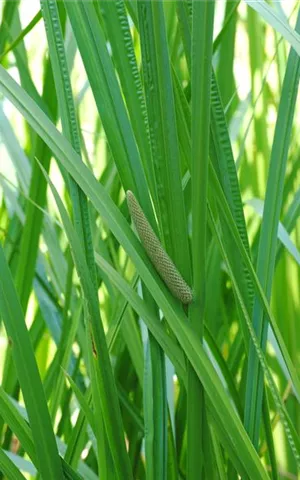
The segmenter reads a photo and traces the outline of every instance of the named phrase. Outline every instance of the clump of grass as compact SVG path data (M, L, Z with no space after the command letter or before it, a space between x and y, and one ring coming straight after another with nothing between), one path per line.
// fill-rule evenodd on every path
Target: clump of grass
M297 1L275 6L268 3L227 1L223 10L218 2L176 1L100 2L41 0L39 10L25 2L4 1L1 7L0 40L0 122L1 150L0 179L0 312L1 323L0 452L0 476L4 479L152 479L167 480L297 478L300 466L299 409L300 390L299 369L299 214L299 110L297 103L300 70L299 51L300 19Z

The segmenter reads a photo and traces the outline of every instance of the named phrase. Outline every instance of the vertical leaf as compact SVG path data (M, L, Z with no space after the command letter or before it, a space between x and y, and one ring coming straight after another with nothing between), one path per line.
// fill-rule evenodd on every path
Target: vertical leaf
M194 302L190 305L189 314L192 327L201 340L203 336L203 331L205 307L205 300L206 264L207 260L206 251L207 210L209 147L210 99L212 64L212 53L214 10L214 1L203 2L194 0L193 4L192 17L192 45L191 68L192 109L191 126L192 156L191 168L192 190L192 249ZM191 480L203 478L204 458L204 441L209 441L209 439L204 440L203 433L206 413L203 388L193 370L189 369L188 382L188 457L187 461L188 475Z
M0 308L2 317L9 337L11 341L13 356L19 380L27 409L38 459L39 470L42 477L56 480L63 479L63 475L54 435L42 385L32 346L29 337L21 307L13 282L12 276L4 256L3 248L0 244L0 267L1 271L0 284Z
M257 275L268 299L270 299L275 266L277 242L277 233L282 202L285 174L296 101L298 89L300 72L300 62L299 57L295 51L291 49L288 60L279 107L271 155L261 230L257 262ZM249 355L249 363L247 377L245 414L245 425L255 446L258 447L261 412L263 385L263 374L256 353L251 345ZM253 324L260 343L264 352L266 346L268 322L267 323L260 300L255 296L253 315ZM296 31L300 31L300 12L297 21Z

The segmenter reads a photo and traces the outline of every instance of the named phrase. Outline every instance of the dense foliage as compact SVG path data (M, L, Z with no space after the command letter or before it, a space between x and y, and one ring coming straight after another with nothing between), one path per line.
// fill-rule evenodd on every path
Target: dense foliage
M0 44L0 360L0 477L15 480L26 478L104 480L297 479L300 468L300 332L299 328L300 308L300 202L299 109L297 103L300 68L300 17L298 1L202 0L42 0L38 2L6 0L1 3Z

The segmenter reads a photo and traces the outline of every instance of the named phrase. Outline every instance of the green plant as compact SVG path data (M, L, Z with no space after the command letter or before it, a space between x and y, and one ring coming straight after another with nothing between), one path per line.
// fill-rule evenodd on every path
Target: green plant
M224 10L220 2L191 0L162 1L158 0L40 0L40 11L22 1L4 1L0 29L0 132L1 142L0 187L0 292L1 344L0 430L1 434L0 478L85 479L126 479L169 480L298 478L300 471L300 425L299 334L296 323L300 313L299 236L300 189L297 97L300 71L300 17L297 1L288 4L227 0Z

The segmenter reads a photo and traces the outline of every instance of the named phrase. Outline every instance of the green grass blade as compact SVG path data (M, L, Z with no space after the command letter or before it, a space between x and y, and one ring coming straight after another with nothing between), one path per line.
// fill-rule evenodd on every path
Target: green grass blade
M288 21L283 19L276 11L276 10L267 4L265 0L252 2L251 0L245 0L246 3L253 9L268 23L288 41L293 48L294 48L298 55L300 55L300 37L298 32L293 30L288 23Z
M26 35L32 31L32 30L41 19L42 17L41 11L39 11L28 24L17 37L15 40L8 45L6 49L0 56L0 62L1 64L3 60L6 55L10 52L14 50L25 37Z
M8 479L22 480L26 479L17 467L4 451L1 447L0 449L0 472L4 474L5 474Z
M159 2L140 1L138 5L139 22L141 42L143 75L150 131L151 144L159 202L158 217L161 229L161 234L165 248L185 280L189 283L191 278L187 225L181 185L180 158L172 81L163 4ZM147 213L142 206L149 220Z
M67 0L65 4L73 30L85 67L103 125L124 189L135 191L149 217L153 220L153 215L144 172L130 122L128 116L113 67L112 61L109 55L102 27L98 17L97 11L94 3L81 0L71 4Z
M251 80L251 98L253 109L254 137L255 147L257 151L258 165L252 175L252 181L254 185L253 189L257 195L261 195L265 184L267 173L267 163L270 153L268 138L265 132L267 131L267 123L265 115L261 115L259 111L264 111L267 107L267 97L263 74L263 67L265 60L264 45L265 47L265 31L263 23L258 14L252 8L247 8L247 19L249 31L249 44L250 58Z
M13 22L14 16L18 8L19 2L19 1L12 2L8 0L6 0L4 3L2 14L2 21L0 27L0 53L2 53L5 48L6 44L8 40L11 27Z
M214 54L216 52L218 48L222 43L223 38L228 34L232 36L234 28L231 23L235 24L236 20L235 16L237 15L237 9L240 3L240 0L237 0L233 2L233 5L228 2L226 4L226 9L224 21L222 28L214 40L213 50ZM227 103L225 99L226 105L230 99L229 97ZM228 40L231 41L230 37ZM224 57L225 55L226 51L225 53L224 51ZM233 45L230 42L231 46Z
M246 251L240 238L239 234L228 205L215 171L210 167L210 172L211 184L214 190L214 193L218 201L219 211L224 218L231 234L248 270L252 282L254 286L255 292L258 295L259 299L263 306L265 314L266 315L275 335L279 348L285 361L286 366L298 397L300 398L300 382L298 374L288 352L279 329L272 313L267 299L256 274L252 263Z
M273 378L266 361L265 356L259 344L258 338L252 325L240 292L237 281L235 278L230 266L230 263L228 259L215 223L212 213L210 209L210 217L213 227L214 233L218 239L219 244L222 251L222 254L228 266L231 278L234 284L238 299L244 315L251 337L260 365L266 377L277 409L283 424L288 439L298 467L300 469L300 439L290 419L285 406L278 391L276 384Z
M122 294L145 322L152 334L157 340L172 362L176 367L177 373L185 383L186 372L185 363L183 354L171 337L168 336L161 323L151 311L145 302L143 302L122 277L108 264L103 257L96 253L96 260L99 266L108 274L112 281Z
M248 239L241 195L231 143L221 100L217 81L214 73L212 77L211 124L211 144L214 149L215 155L211 155L215 167L231 210L244 245L248 253L250 254L249 240Z
M257 275L268 300L270 298L275 265L277 242L277 232L282 200L285 173L292 126L300 76L300 63L299 58L295 51L291 49L288 61L279 108L272 149L264 208L264 212L261 230L257 263ZM247 378L245 417L245 425L256 447L258 445L263 383L263 376L256 353L251 346L249 354L249 364ZM254 305L253 318L254 327L263 350L265 350L267 330L267 323L260 302L256 296ZM300 15L299 13L296 30L300 30Z
M2 388L0 388L0 412L4 417L8 425L20 441L22 446L36 467L38 466L32 434L31 430L26 420L19 410L13 403L12 399L6 394ZM81 477L70 467L63 458L61 458L62 466L65 476L68 478L76 480L80 480ZM78 470L82 470L81 465ZM59 449L62 453L62 448Z
M1 386L0 391L0 413L5 419L8 425L20 441L22 446L29 456L35 466L37 466L37 462L34 443L33 442L30 428L19 412L13 404L11 400L5 392Z
M143 393L145 441L146 473L148 479L160 478L167 479L166 430L166 418L161 418L166 416L166 390L164 354L156 340L152 337L151 332L148 332L148 338L145 346L144 377Z
M38 249L38 243L43 221L43 214L41 210L37 210L33 204L29 202L26 209L26 218L24 228L22 234L22 240L20 248L20 258L16 280L16 284L23 310L26 311L28 301L35 271L35 267ZM34 202L44 209L46 198L46 183L43 179L36 163L33 167L29 193L29 198ZM53 117L56 118L57 105L53 90L54 87L51 67L48 61L46 68L44 89L43 96L45 101L50 107ZM37 140L35 151L35 155L43 162L44 167L48 170L50 165L51 151L41 140Z
M16 293L11 274L5 259L2 247L0 247L0 262L2 275L0 281L0 304L2 316L9 336L11 339L13 347L13 354L19 380L24 397L32 430L40 472L46 478L59 480L63 478L63 475L54 436L49 414L42 385L34 355L26 327L20 303Z
M68 69L68 65L64 48L64 42L57 3L53 0L42 0L41 3L42 12L46 28L49 48L50 58L53 70L64 136L69 139L76 152L80 155L80 141L72 90ZM74 218L74 224L82 243L89 268L91 277L94 287L94 297L97 298L97 282L92 240L88 207L86 196L70 176L69 182ZM98 416L101 416L101 401L99 395L99 388L94 384L94 405ZM63 381L62 372L59 372L58 379L58 392L62 390L62 385ZM58 408L60 398L56 396L55 403ZM55 416L55 409L51 413Z
M300 267L300 253L287 231L281 222L279 222L278 225L277 237L285 248L298 264ZM263 217L264 206L264 202L262 200L255 198L247 200L246 204L252 207L257 215L261 218ZM278 252L278 246L277 249Z
M29 298L35 273L36 262L38 253L38 247L43 219L43 209L45 202L46 188L46 184L37 168L33 168L30 181L29 196L32 201L27 203L26 208L26 215L24 227L21 233L20 251L18 258L17 270L15 275L16 281L16 286L23 312L26 313ZM43 90L43 99L52 115L52 119L56 117L57 106L55 94L53 96L53 77L50 63L47 61L45 67ZM17 393L17 380L10 350L7 350L4 371L3 386L8 393ZM51 152L41 139L37 138L33 147L34 151L44 163L44 166L48 169L50 165ZM35 204L42 208L37 210ZM21 72L19 77L23 78ZM21 68L25 71L25 66ZM29 93L32 94L32 89Z
M232 97L235 93L236 88L234 74L234 63L237 26L237 21L238 17L237 8L239 6L240 0L233 1L229 0L226 3L224 23L221 31L214 42L214 53L219 45L219 59L217 69L217 76L223 104L226 105L231 101ZM230 119L238 102L236 98L235 99L227 112L227 118Z
M137 296L134 292L130 291L130 286L125 284L127 283L115 272L113 270L109 265L102 257L96 256L97 260L101 266L101 268L105 269L114 283L116 284L128 299L134 308L141 314L144 319L147 319L147 324L156 338L161 344L163 346L159 337L159 330L154 329L150 322L148 324L148 316L145 312L145 307L143 307L143 303ZM166 348L166 343L164 347L167 354L170 355L171 350ZM169 357L171 358L173 362L173 355ZM177 364L174 362L175 366ZM180 371L178 369L178 374Z
M206 266L207 262L206 245L207 211L206 206L207 202L209 150L210 98L212 67L212 50L214 15L214 2L200 2L193 2L192 19L192 45L191 68L192 107L191 124L191 144L192 160L191 164L192 192L192 247L193 269L193 291L194 299L189 309L189 316L192 327L201 340L203 336L203 332L206 292ZM204 442L210 442L209 438L204 441L204 428L206 414L203 388L193 370L190 370L188 376L188 420L187 469L188 477L192 480L204 478L203 471L207 465L204 461Z
M107 38L111 45L114 62L119 76L132 127L143 164L151 194L157 205L157 188L155 183L153 163L151 156L150 143L145 101L142 84L138 67L128 19L124 1L109 2L100 0L100 7L107 34Z
M125 442L123 436L123 428L121 414L114 380L111 368L103 327L100 316L98 304L98 300L94 294L94 288L89 270L82 251L79 239L73 227L61 200L53 184L45 171L43 170L52 192L61 215L62 219L72 250L75 265L81 280L83 290L86 302L87 314L86 328L91 338L88 348L92 348L93 355L92 355L94 374L94 379L97 383L101 404L101 411L103 416L112 456L114 461L117 478L122 479L124 474L129 480L132 476L131 469L125 446Z
M189 71L191 71L191 31L189 14L188 9L188 2L179 0L177 2L177 14L183 42L185 53Z
M67 374L67 372L64 372L66 377L70 383L70 384L75 395L80 405L81 409L84 413L88 421L94 432L95 433L96 432L95 421L95 416L92 410L89 405L87 400L83 394L70 375Z

